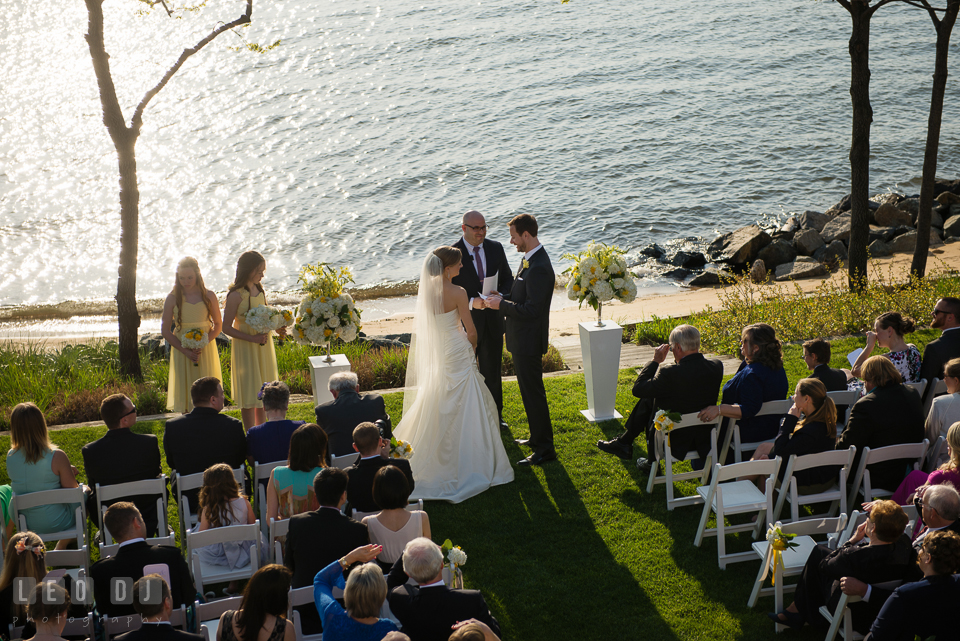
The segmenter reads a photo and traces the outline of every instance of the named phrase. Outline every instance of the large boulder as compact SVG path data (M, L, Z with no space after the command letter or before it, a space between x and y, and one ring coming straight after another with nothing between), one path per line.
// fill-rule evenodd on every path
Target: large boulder
M797 253L792 244L784 240L774 240L758 252L758 258L763 260L768 269L773 268L779 265L793 261L797 257Z
M879 239L874 240L869 244L868 249L869 255L874 258L891 256L893 253L889 245L883 240L878 238Z
M830 243L836 240L844 241L848 239L850 235L851 223L851 214L844 214L835 218L825 225L821 232L821 236L826 243Z
M819 232L814 229L804 229L796 233L793 240L794 246L798 254L806 256L811 256L814 252L825 244Z
M670 260L670 264L679 267L687 269L700 269L707 263L706 259L702 253L696 252L678 251Z
M946 220L943 226L943 231L946 237L953 237L960 236L960 215L954 215Z
M758 252L764 247L771 242L770 236L756 225L750 225L720 236L713 241L708 248L712 260L715 261L741 265L752 262L756 259Z
M835 240L815 253L813 258L822 263L828 265L833 265L838 264L847 258L847 252L845 244L839 240Z
M847 194L833 207L840 211L845 212L850 210L852 206L852 194Z
M640 250L640 254L646 256L651 257L657 259L664 257L666 255L666 251L662 247L656 243L654 243Z
M804 211L797 219L798 224L801 229L812 229L818 232L822 231L823 227L834 217L831 215L814 211Z
M917 231L912 231L898 236L888 243L892 252L897 253L912 253L916 247L917 235Z
M687 278L690 274L690 270L681 267L666 272L662 275L667 278L673 278L679 280L683 280Z
M879 207L874 216L877 225L883 227L895 227L901 225L910 225L912 221L910 214L901 210L893 204L885 203Z
M884 227L870 226L868 237L868 243L872 243L876 240L881 240L885 242L897 235L897 228L893 227Z
M719 285L725 284L734 280L734 276L729 272L725 270L718 270L710 268L694 277L687 285L692 286L701 287Z
M778 266L775 271L775 277L776 281L792 280L804 278L817 277L824 275L825 271L824 267L815 259L808 257L798 257L796 261Z
M898 206L901 210L915 216L919 213L919 198L908 198L901 201Z
M960 195L958 195L948 191L945 191L938 195L935 200L940 204L949 206L951 205L960 204Z

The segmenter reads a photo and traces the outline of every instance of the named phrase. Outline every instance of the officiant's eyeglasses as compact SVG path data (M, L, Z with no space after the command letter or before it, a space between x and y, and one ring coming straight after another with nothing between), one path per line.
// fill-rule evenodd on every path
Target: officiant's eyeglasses
M465 226L477 232L486 230L488 227L487 225L477 226L469 225L464 223L464 227Z

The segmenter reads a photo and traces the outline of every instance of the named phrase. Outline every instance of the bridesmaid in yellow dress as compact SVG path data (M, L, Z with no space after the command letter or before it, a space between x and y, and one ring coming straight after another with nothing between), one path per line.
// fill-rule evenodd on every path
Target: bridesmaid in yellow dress
M265 423L266 419L262 403L257 397L263 383L279 379L275 349L270 333L258 334L245 322L245 315L250 309L267 304L264 290L260 284L265 272L265 260L257 251L246 251L238 259L234 283L229 286L224 309L224 332L233 339L231 353L231 391L233 402L240 408L244 429ZM281 336L285 336L285 328L278 331Z
M179 260L174 287L165 300L162 316L162 335L172 347L168 383L168 394L167 409L175 412L186 413L193 409L190 387L198 378L212 376L222 380L220 360L215 341L221 330L222 323L218 299L213 291L206 289L197 260L191 256ZM181 344L180 338L184 332L194 328L199 328L208 332L209 343L202 349L188 349Z

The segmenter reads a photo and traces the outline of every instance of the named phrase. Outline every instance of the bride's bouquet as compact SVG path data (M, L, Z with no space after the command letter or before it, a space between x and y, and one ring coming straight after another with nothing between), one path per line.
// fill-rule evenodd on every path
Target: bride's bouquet
M201 328L189 328L182 332L179 338L182 346L187 349L203 349L209 342L208 332ZM192 362L195 367L199 366L199 362Z
M390 442L389 458L396 459L404 459L408 460L412 458L414 453L411 444L395 437L391 437Z
M360 329L360 311L356 308L352 297L342 289L345 285L354 281L349 268L343 267L336 269L330 268L324 263L301 267L299 278L305 293L298 309L292 337L299 343L327 346L334 338L346 343L356 339Z
M624 257L625 251L615 246L609 246L603 243L591 242L585 251L574 254L564 254L563 258L576 261L573 266L563 272L572 274L567 289L569 299L578 301L580 308L585 301L600 314L602 303L615 299L625 303L631 302L636 298L637 288L632 276L629 272Z
M263 334L289 326L293 323L293 314L290 310L265 305L252 308L245 314L245 321L253 330L259 334Z

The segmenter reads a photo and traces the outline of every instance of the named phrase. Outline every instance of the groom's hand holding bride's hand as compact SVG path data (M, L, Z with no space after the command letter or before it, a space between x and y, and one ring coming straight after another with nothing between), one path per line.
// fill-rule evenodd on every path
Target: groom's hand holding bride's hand
M496 296L490 295L484 302L484 307L490 309L499 310L500 304L502 299L500 296Z

